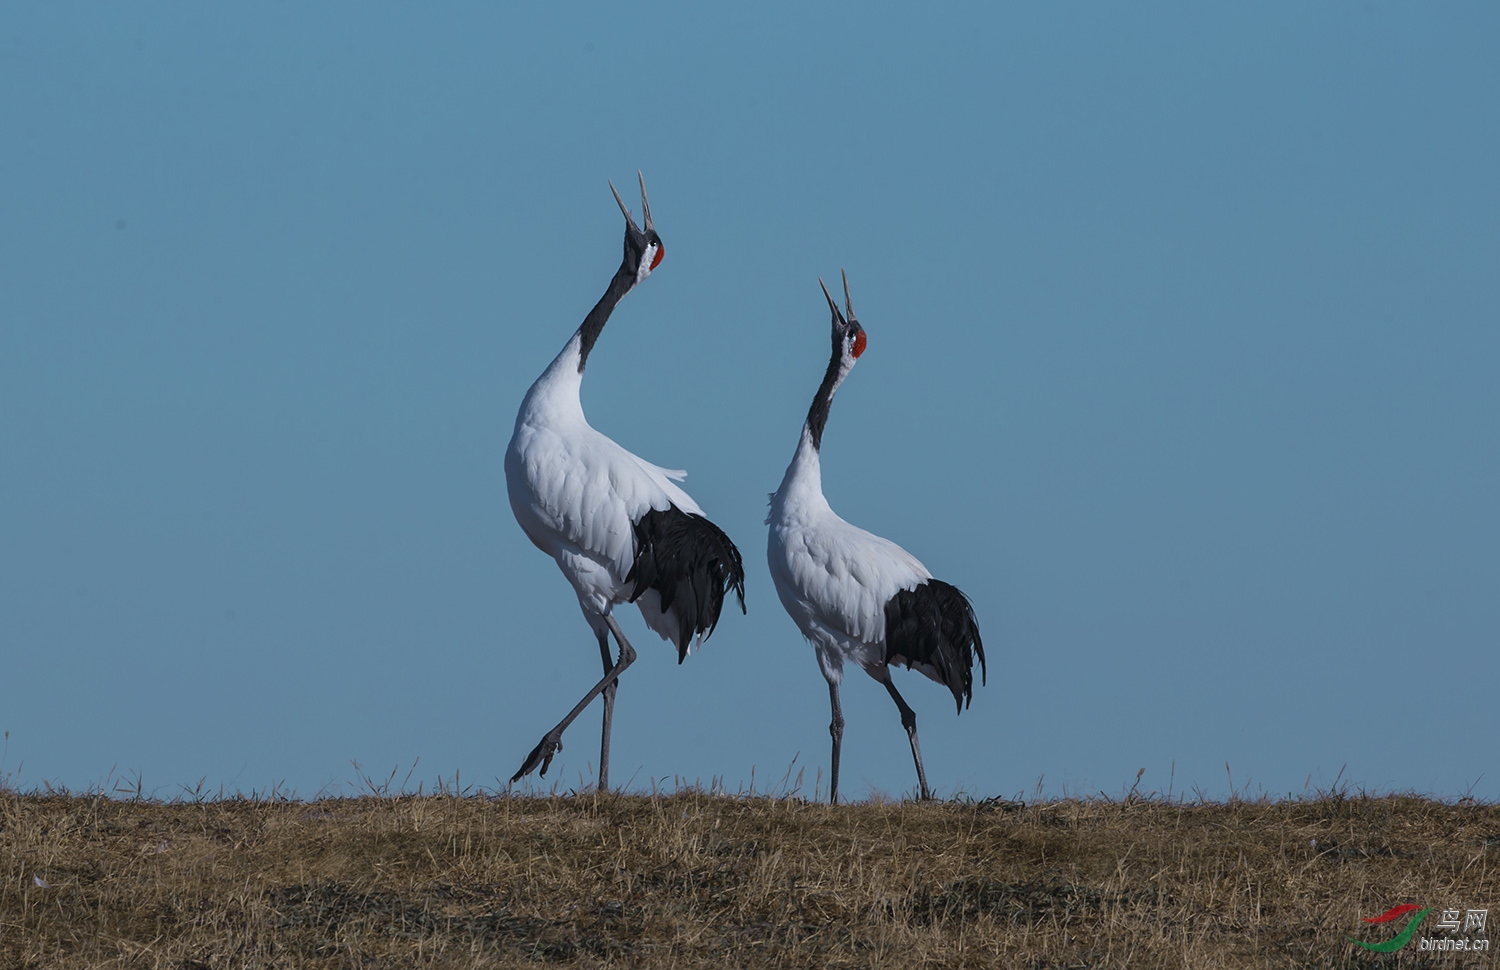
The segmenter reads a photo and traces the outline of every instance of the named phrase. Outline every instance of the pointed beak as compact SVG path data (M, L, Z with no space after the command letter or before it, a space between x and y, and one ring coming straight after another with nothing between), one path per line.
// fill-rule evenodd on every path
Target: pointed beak
M638 234L642 232L637 226L630 212L610 180L609 185L614 196L616 202L627 221L627 225ZM646 216L648 229L650 226L649 209ZM644 189L643 191L643 201L644 199Z
M638 179L640 187L641 197L645 227L645 231L650 232L653 228L653 224L651 212L644 182L643 174L638 168Z
M850 296L849 286L846 273L841 267L841 275L843 279L843 283L845 295L845 304L848 320L853 321L857 318L852 308L852 300Z
M827 289L820 276L819 282L835 319L839 324L846 327L847 323L836 302Z

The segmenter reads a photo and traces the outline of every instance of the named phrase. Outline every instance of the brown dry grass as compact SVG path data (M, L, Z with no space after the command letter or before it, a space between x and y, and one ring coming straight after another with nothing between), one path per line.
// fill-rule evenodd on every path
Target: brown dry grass
M1500 807L1403 797L1326 797L1307 801L1179 804L1157 800L828 805L690 791L658 796L486 797L418 796L327 799L312 802L236 799L177 804L0 791L0 967L502 967L541 964L650 967L1392 967L1494 965L1493 954L1468 963L1454 954L1369 954L1344 941L1368 917L1400 902L1480 908L1497 899ZM1376 926L1364 938L1387 939L1393 931Z

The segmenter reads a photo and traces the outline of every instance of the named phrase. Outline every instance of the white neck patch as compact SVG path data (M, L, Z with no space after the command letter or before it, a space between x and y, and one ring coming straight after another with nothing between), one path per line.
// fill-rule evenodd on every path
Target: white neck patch
M636 279L637 286L652 273L652 264L659 249L658 243L649 243L643 254L637 270Z
M858 359L853 352L853 339L845 338L843 345L843 352L841 366L841 373L843 377L847 376L856 364Z

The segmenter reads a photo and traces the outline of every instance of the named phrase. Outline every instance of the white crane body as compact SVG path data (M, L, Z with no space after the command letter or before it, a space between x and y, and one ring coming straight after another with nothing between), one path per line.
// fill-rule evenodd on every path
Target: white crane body
M822 491L819 453L805 433L781 486L772 497L769 517L768 565L782 605L814 647L824 676L834 683L840 682L845 661L854 662L873 675L887 665L885 604L900 590L913 590L932 577L924 565L897 544L846 522L833 511ZM917 661L912 667L941 682L934 667Z
M598 788L607 789L612 712L619 676L637 656L611 613L618 603L635 602L649 628L677 646L680 663L694 640L699 644L715 629L725 596L733 589L744 609L744 576L739 551L677 483L686 472L661 468L629 452L587 424L579 393L588 355L615 306L661 262L663 246L653 226L642 179L643 231L615 192L627 222L623 260L604 295L524 397L504 459L508 498L518 523L533 544L553 558L574 589L582 611L599 644L605 675L532 751L512 779L514 783L539 765L543 775L561 744L561 734L596 696L605 699ZM607 640L612 633L620 646L620 659L612 662Z
M701 507L675 483L687 477L684 471L663 469L636 456L588 424L580 402L579 340L576 335L529 390L519 411L505 461L508 496L516 520L533 544L553 558L574 588L583 611L596 633L604 627L603 618L615 605L629 601L633 586L626 582L637 554L634 526L648 510L665 511L674 507L684 512L702 516ZM670 642L677 641L681 629L674 614L659 611L660 593L649 589L635 600L648 627Z
M895 687L889 672L890 665L906 665L951 690L960 714L972 697L972 666L976 655L984 678L985 660L977 623L967 597L958 589L933 577L923 564L899 545L849 523L834 513L822 490L820 447L833 396L866 347L866 335L853 313L845 278L847 320L824 288L832 313L832 355L821 385L813 399L794 457L770 503L767 550L768 564L778 596L790 617L812 645L830 691L832 750L829 799L836 803L843 724L839 692L846 660L857 664L884 686L898 707L909 738L922 798L930 797L916 730L916 716Z

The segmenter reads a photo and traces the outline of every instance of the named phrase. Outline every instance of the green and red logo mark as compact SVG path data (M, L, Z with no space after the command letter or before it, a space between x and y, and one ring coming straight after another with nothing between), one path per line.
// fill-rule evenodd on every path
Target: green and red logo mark
M1348 941L1375 952L1388 953L1399 949L1408 944L1415 934L1420 923L1431 910L1414 904L1402 904L1394 907L1376 917L1365 918L1364 922L1372 924L1382 924L1390 922L1409 912L1416 911L1416 915L1411 918L1397 935L1389 940L1378 943L1371 943L1347 937Z
M1466 952L1489 952L1491 940L1486 936L1488 909L1466 909L1443 907L1434 928L1439 935L1416 938L1416 949L1421 951ZM1348 941L1366 949L1381 953L1390 953L1403 948L1412 943L1419 927L1428 914L1436 911L1436 907L1423 907L1413 904L1401 904L1375 917L1364 918L1364 922L1371 924L1389 923L1409 913L1414 913L1397 934L1389 940L1374 943L1347 937Z

